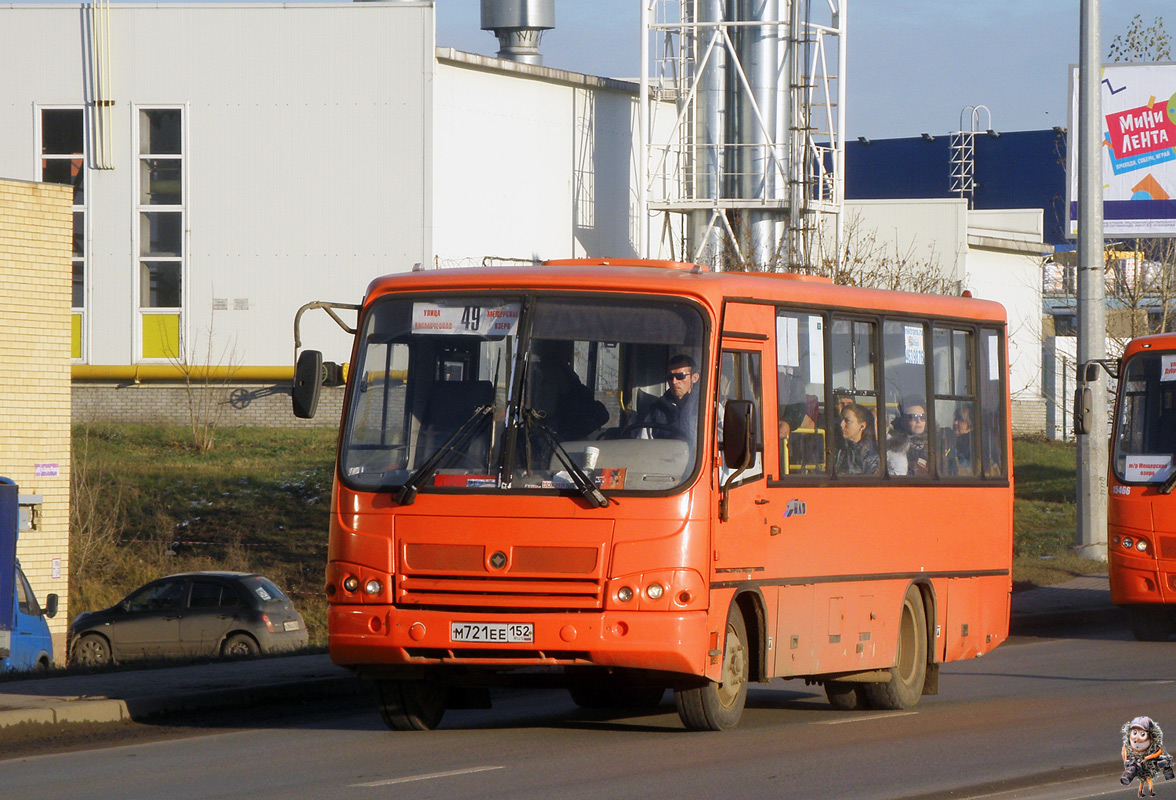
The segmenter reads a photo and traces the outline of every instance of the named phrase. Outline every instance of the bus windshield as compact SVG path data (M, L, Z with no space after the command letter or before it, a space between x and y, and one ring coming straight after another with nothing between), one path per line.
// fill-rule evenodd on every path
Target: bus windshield
M1113 464L1117 478L1126 483L1153 483L1166 481L1172 472L1173 455L1176 451L1176 353L1151 352L1137 355L1129 360L1121 374L1118 429L1115 439Z
M349 376L349 401L340 454L340 475L351 488L368 491L434 487L467 491L558 490L593 486L602 491L664 492L681 486L695 471L700 420L698 398L704 395L703 345L705 326L701 312L687 302L560 295L469 294L465 295L390 295L373 302L362 320L356 359Z

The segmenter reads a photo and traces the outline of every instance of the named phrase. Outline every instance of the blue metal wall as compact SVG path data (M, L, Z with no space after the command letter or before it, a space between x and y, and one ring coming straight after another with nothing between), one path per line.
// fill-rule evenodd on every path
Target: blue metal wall
M1063 130L1038 131L1003 132L997 137L982 132L974 137L974 181L973 208L980 210L999 209L1040 208L1044 210L1044 239L1049 244L1065 244L1066 135ZM919 199L956 197L951 191L950 135L937 135L931 140L911 138L846 142L846 199Z

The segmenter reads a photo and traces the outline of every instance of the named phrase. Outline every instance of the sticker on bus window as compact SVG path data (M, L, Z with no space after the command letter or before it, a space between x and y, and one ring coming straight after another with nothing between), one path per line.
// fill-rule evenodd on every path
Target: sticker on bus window
M813 315L808 318L809 322L809 346L810 384L824 384L823 324L822 317Z
M1176 380L1176 355L1164 354L1161 357L1161 372L1160 381L1171 381Z
M987 339L989 381L995 381L999 380L999 358L998 343L996 335L988 334Z
M778 358L777 357L778 366L796 368L800 366L799 320L795 317L783 316L777 318Z
M1125 460L1124 477L1127 481L1137 482L1158 480L1166 476L1167 471L1171 464L1172 455L1128 455Z
M459 302L451 303L421 301L413 303L412 320L412 332L416 334L437 335L469 335L491 337L501 337L515 334L519 318L520 304L516 302L497 305L467 305Z
M923 330L922 326L904 326L905 350L905 359L906 363L911 364L924 365L924 353Z

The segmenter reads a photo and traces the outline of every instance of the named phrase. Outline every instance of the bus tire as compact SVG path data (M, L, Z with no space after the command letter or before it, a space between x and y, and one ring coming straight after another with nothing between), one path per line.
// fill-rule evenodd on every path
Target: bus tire
M737 726L744 710L749 679L750 657L745 622L738 607L732 606L727 622L722 665L722 682L707 681L704 685L675 689L675 705L685 727L689 730L706 730L715 731L728 730Z
M902 710L914 707L921 697L926 676L927 656L927 632L924 606L919 588L912 585L908 589L904 599L899 624L895 666L890 669L890 679L884 683L864 684L866 698L872 708L894 710Z
M1128 607L1128 617L1133 635L1139 641L1166 641L1171 635L1173 631L1173 625L1171 611L1166 605L1137 605Z
M441 682L413 680L378 680L377 685L377 700L380 714L388 728L395 731L415 731L436 729L446 709L446 687Z
M869 707L865 692L864 684L841 681L825 681L824 686L826 694L831 706L838 710L852 710Z

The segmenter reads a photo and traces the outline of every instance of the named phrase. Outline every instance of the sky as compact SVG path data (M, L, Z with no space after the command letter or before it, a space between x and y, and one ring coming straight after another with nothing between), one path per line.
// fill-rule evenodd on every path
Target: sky
M993 130L1010 131L1068 127L1069 70L1079 59L1080 0L844 0L847 19L846 129L848 137L889 138L948 133L961 129L961 116L965 107L983 105L989 110ZM540 47L545 66L610 77L635 78L639 75L641 0L555 0L556 28L545 33ZM480 30L480 0L436 0L437 45L493 56L499 47L492 33ZM1157 17L1164 18L1166 31L1176 38L1176 4L1170 0L1101 0L1101 52L1104 57L1113 38L1124 33L1136 13L1149 27ZM813 8L827 5L823 0L813 0ZM971 128L970 111L962 127Z

